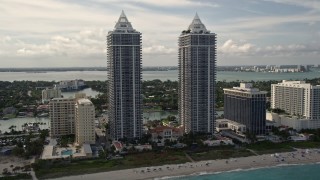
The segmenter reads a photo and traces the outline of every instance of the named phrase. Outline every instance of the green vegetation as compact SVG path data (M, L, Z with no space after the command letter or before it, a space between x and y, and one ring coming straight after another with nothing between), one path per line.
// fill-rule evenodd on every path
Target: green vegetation
M295 148L299 148L303 149L310 148L320 148L320 142L304 141L300 142L289 142L285 143L292 147Z
M302 149L309 148L320 148L320 142L305 141L299 142L289 142L277 143L273 143L269 141L261 141L263 142L259 142L252 144L247 145L247 148L253 150L259 154L267 154L283 152L287 152L294 151L294 148L304 148Z
M150 151L136 154L132 154L128 155L122 159L112 160L74 160L68 161L60 160L52 161L38 160L33 166L37 176L42 179L49 178L57 177L92 173L109 171L123 169L134 168L148 166L154 166L167 164L171 164L184 163L188 161L183 151L175 150L166 150L164 151Z
M7 114L3 116L4 118L11 119L16 117L16 114Z
M216 148L218 149L212 148L211 150L201 151L203 152L190 153L188 154L192 157L191 158L197 161L206 160L224 159L241 157L245 157L254 155L253 153L245 149L236 149L232 147L227 147L225 148Z
M3 177L0 177L1 180L18 180L22 179L20 180L24 179L22 180L32 179L32 176L30 174L26 173L18 173L20 174L12 175L7 175Z
M12 82L0 81L0 113L4 108L13 107L20 111L26 111L26 105L34 105L38 104L41 98L41 90L36 87L51 87L57 82L36 81L38 82L26 81L16 81ZM142 81L142 93L144 96L143 100L145 109L150 111L167 110L178 110L178 81L162 81L158 79L149 81ZM91 99L95 106L98 112L100 112L107 107L106 105L108 100L107 95L107 81L86 81L85 83L92 89L102 93L96 97ZM216 108L222 108L224 103L223 92L223 88L231 88L235 86L239 86L240 81L227 82L225 81L217 81L216 96ZM268 92L267 96L270 97L271 85L281 81L269 80L271 81L251 81L254 87L259 88L260 90ZM310 79L305 81L315 85L320 83L320 78ZM16 114L8 117L15 117ZM271 104L267 104L268 109Z
M303 129L299 132L304 133L312 134L314 136L311 136L311 140L315 142L320 142L320 129Z
M147 81L143 81L142 86L142 92L144 96L143 103L144 101L145 106L160 106L162 110L177 110L178 108L178 83L177 81L173 81L167 80L168 81L163 81L156 79L157 80Z
M154 111L162 111L162 107L160 106L149 106L151 107L146 106L144 109L144 111L148 112L151 111L151 112Z
M146 110L158 110L158 106L163 110L178 110L178 81L172 81L168 80L166 81L162 81L158 79L154 79L156 80L144 81L142 83L142 93L144 96L143 102ZM220 108L223 107L224 98L223 95L223 88L231 88L235 86L239 86L240 81L227 82L225 81L217 81L216 96L217 97L216 101L217 103L216 108ZM86 84L94 90L101 92L107 92L107 81L86 81ZM263 91L267 91L269 93L267 94L270 98L270 90L271 84L277 83L281 81L276 81L257 81L256 82L252 81L254 87L258 88ZM98 102L94 102L95 106L100 106L106 104L106 101Z
M61 136L61 138L57 140L57 141L61 148L62 147L68 147L68 144L73 144L71 143L75 142L75 135L63 135L65 136Z
M284 110L277 108L275 109L270 109L270 111L275 113L282 114L286 114L285 110Z
M273 143L269 141L264 141L260 142L255 142L257 143L247 145L247 148L252 150L259 154L267 154L283 152L287 152L294 151L294 150L291 146L286 143Z
M12 151L13 155L20 157L29 158L30 156L39 155L41 154L43 149L45 138L49 135L49 131L47 130L40 130L39 133L41 134L37 135L33 135L31 132L27 137L26 135L24 143L20 141L17 141L16 146Z
M24 104L25 105L32 105L37 104L37 101L41 100L41 90L36 90L36 87L48 87L53 86L54 82L39 81L35 82L31 81L13 81L15 82L0 81L0 111L2 112L3 109L7 107L14 107L18 109L19 110L25 110ZM28 94L29 91L31 91L31 94Z

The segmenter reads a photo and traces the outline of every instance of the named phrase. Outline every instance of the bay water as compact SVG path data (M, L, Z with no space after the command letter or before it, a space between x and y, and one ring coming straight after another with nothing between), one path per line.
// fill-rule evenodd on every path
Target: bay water
M47 72L36 73L24 72L0 72L0 81L20 81L24 80L35 81L58 81L65 80L82 79L88 81L92 81L96 80L103 81L107 80L107 71L69 71L57 72L49 71ZM280 73L246 72L222 71L217 71L217 81L253 81L282 80L301 80L306 79L319 78L320 74L319 69L315 69L309 72L299 73ZM150 80L159 79L163 81L167 80L176 81L178 80L178 70L172 70L168 71L142 71L142 80Z

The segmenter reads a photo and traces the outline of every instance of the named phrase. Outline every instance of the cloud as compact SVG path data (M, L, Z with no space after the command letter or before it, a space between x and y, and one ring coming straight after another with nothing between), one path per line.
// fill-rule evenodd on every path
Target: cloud
M174 48L172 48L166 47L162 45L155 45L151 46L143 48L143 53L146 54L170 54L175 53L178 51Z
M217 3L200 1L198 0L129 0L131 1L123 0L110 0L106 2L105 0L93 0L94 2L107 3L117 3L122 5L125 4L136 5L137 3L140 4L155 6L160 7L211 7L215 8L220 6Z
M214 25L215 29L218 29L222 31L229 32L235 32L241 30L243 34L243 31L254 30L259 30L264 31L276 28L276 26L285 24L294 23L301 23L310 24L310 22L314 23L316 22L320 22L320 15L314 14L304 13L302 14L295 15L277 16L270 16L254 17L250 17L242 18L244 17L236 18L235 18L231 20L225 21L225 23L218 25Z
M25 48L22 48L17 50L17 55L26 56L34 55L37 53L35 51L29 50Z
M256 56L265 57L300 56L314 56L320 51L316 49L320 35L319 28L320 17L318 9L320 1L306 0L272 0L260 1L252 6L253 1L249 0L238 2L227 2L207 0L85 0L78 1L74 0L67 1L58 0L2 0L0 8L0 22L6 26L0 26L0 50L1 66L6 67L17 65L39 66L40 61L43 66L62 66L79 64L91 66L105 66L106 58L106 36L108 31L112 30L122 10L126 13L134 28L142 33L143 55L143 65L177 65L177 39L182 30L186 29L191 22L196 11L198 11L201 18L207 28L218 35L219 56L236 57L231 61L236 62L238 57L247 58L251 63L256 63ZM275 12L262 5L279 6L279 2L283 11ZM318 58L309 59L317 62ZM292 6L306 7L308 8L297 8Z
M9 42L13 39L9 36L3 36L5 37L0 37L0 43L3 43L4 44Z
M105 54L105 45L103 40L105 37L102 29L95 29L91 30L85 30L68 36L64 36L58 35L54 36L47 42L43 44L35 44L23 42L19 42L13 46L21 47L16 51L17 55L24 56L61 56L78 57L85 56L87 57L93 55L100 55L102 58Z
M240 44L236 42L231 39L227 40L219 49L223 54L247 54L247 55L251 53L254 49L255 48L253 44L248 43Z
M295 56L304 57L315 56L320 55L320 45L315 43L309 44L297 44L279 45L275 45L269 46L259 47L253 44L245 42L244 43L238 42L233 41L235 40L230 39L225 42L222 46L218 47L218 53L219 53L223 56L250 56L254 57L258 56L267 57L286 57Z
M277 3L292 5L304 7L311 9L314 9L319 10L320 8L320 2L317 0L266 0L264 1L269 1Z

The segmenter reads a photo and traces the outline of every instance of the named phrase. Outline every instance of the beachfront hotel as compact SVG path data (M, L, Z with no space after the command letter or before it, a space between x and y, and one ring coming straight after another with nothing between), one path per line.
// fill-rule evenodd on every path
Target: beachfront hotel
M251 83L240 83L240 87L224 88L224 118L236 122L235 124L239 123L245 125L245 129L251 133L253 133L257 135L261 135L265 134L266 124L266 97L267 91L260 91L256 88L253 88Z
M292 115L302 116L308 119L320 119L320 85L313 86L309 83L305 83L305 81L288 81L284 80L280 83L271 85L271 108L278 108L283 110Z
M178 56L179 74L179 118L184 128L185 133L193 132L210 133L214 133L214 122L215 118L214 114L215 96L216 60L216 34L207 30L205 26L201 21L197 14L196 14L192 22L189 26L188 29L183 31L179 37L179 52Z
M267 113L267 119L275 122L279 126L283 125L286 126L291 127L297 130L304 129L313 129L320 128L320 85L314 86L304 81L288 81L284 80L280 83L271 85L271 108L274 109L278 108L283 110L288 114Z
M50 128L50 136L53 137L58 137L64 135L74 134L74 130L75 112L75 99L73 98L55 98L49 101L49 108Z
M75 143L80 146L84 144L95 144L95 108L91 101L89 99L81 98L83 99L78 99L75 105Z
M112 139L117 140L123 138L133 139L136 138L140 138L142 133L142 116L141 77L141 60L142 56L141 53L142 48L141 43L141 33L134 29L129 21L123 11L122 12L119 19L115 26L114 30L109 32L107 36L107 45L108 75L108 91L109 109L108 114L110 126L110 135Z

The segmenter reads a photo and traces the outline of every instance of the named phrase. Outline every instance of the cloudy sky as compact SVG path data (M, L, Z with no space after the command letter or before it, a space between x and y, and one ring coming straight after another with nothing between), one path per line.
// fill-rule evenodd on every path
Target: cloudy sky
M169 0L0 0L0 67L97 67L103 67L107 65L105 37L108 31L112 30L123 9L134 28L143 34L143 66L156 66L177 65L177 39L182 30L187 29L197 11L208 30L217 34L218 40L218 65L279 64L320 64L320 0L315 0Z

